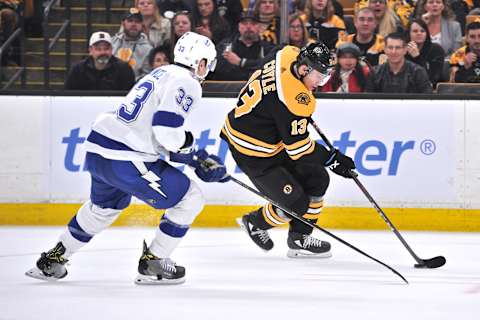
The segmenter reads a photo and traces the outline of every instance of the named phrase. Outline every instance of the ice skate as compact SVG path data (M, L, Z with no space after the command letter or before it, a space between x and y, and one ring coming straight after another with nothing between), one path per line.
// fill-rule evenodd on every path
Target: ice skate
M158 285L179 284L185 282L185 268L175 264L175 262L168 258L159 258L152 254L144 241L143 246L143 253L139 261L138 271L139 273L135 279L135 283L141 285Z
M258 228L251 223L249 219L249 215L248 214L236 219L237 222L243 230L245 230L254 243L262 249L268 251L273 248L274 244L266 230L262 230Z
M291 258L326 258L331 257L331 247L330 243L326 241L322 241L311 236L310 235L293 232L289 232L287 243L289 249L286 255Z
M65 252L65 248L62 243L63 242L58 242L56 246L52 249L47 252L42 253L40 259L37 260L35 267L27 271L24 275L34 278L42 280L51 281L55 281L63 278L68 274L65 264L69 261L62 256Z

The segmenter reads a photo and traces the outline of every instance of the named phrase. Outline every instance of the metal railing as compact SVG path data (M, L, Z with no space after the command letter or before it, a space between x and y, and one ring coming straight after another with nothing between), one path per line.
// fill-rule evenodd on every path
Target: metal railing
M66 18L62 25L51 40L49 40L49 36L50 32L49 30L48 23L50 12L52 7L58 0L50 0L47 4L44 10L43 21L44 47L44 89L48 90L50 87L50 53L60 38L61 34L65 32L65 67L68 72L71 64L71 5L70 0L63 0L63 5L66 11ZM64 76L67 77L67 71Z
M6 84L1 88L2 91L7 89L21 76L21 87L25 89L26 81L25 53L24 14L24 8L22 2L19 12L19 26L0 47L0 82L1 84L4 74L2 68L2 62L3 54L11 47L13 43L17 38L20 39L20 64L19 68L16 72L11 78L7 80Z

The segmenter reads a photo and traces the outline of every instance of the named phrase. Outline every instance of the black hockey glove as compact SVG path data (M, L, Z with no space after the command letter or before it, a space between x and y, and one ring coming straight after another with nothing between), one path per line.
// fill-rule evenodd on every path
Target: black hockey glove
M324 166L328 167L331 170L335 173L343 177L347 178L351 178L356 173L352 171L356 168L353 160L336 149L331 151L329 159L325 162Z

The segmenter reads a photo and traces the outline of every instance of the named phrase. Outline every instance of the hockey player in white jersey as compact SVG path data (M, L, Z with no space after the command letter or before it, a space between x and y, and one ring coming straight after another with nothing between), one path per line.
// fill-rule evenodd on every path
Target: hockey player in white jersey
M25 273L28 276L44 280L59 280L67 275L65 264L72 255L87 243L97 234L112 224L123 210L129 205L132 195L157 209L166 209L151 245L143 244L143 253L139 261L136 284L165 284L180 283L185 280L185 268L172 261L169 257L189 228L191 224L203 207L203 196L198 186L183 173L170 165L168 161L179 162L194 168L198 177L207 182L224 182L228 180L225 168L218 158L202 150L194 151L194 136L183 128L185 119L199 103L202 93L200 84L210 71L215 70L216 52L214 44L206 37L189 31L179 39L174 50L174 65L163 66L154 70L135 85L115 112L101 114L94 123L86 143L86 162L91 178L91 189L90 200L85 203L71 220L54 248L42 254L35 267ZM209 167L201 165L200 160L207 160ZM169 161L159 159L163 155Z

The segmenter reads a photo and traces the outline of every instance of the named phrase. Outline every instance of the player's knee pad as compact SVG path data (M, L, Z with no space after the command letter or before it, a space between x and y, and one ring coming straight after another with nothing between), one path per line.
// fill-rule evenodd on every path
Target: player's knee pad
M82 206L74 217L73 217L68 226L69 230L76 239L83 242L88 242L92 237L112 224L120 214L121 210L98 207L90 201L86 201Z
M191 181L189 189L180 202L179 202L173 207L166 210L164 217L175 224L182 226L190 226L196 217L201 211L204 205L204 198L202 193L200 189L194 181Z

